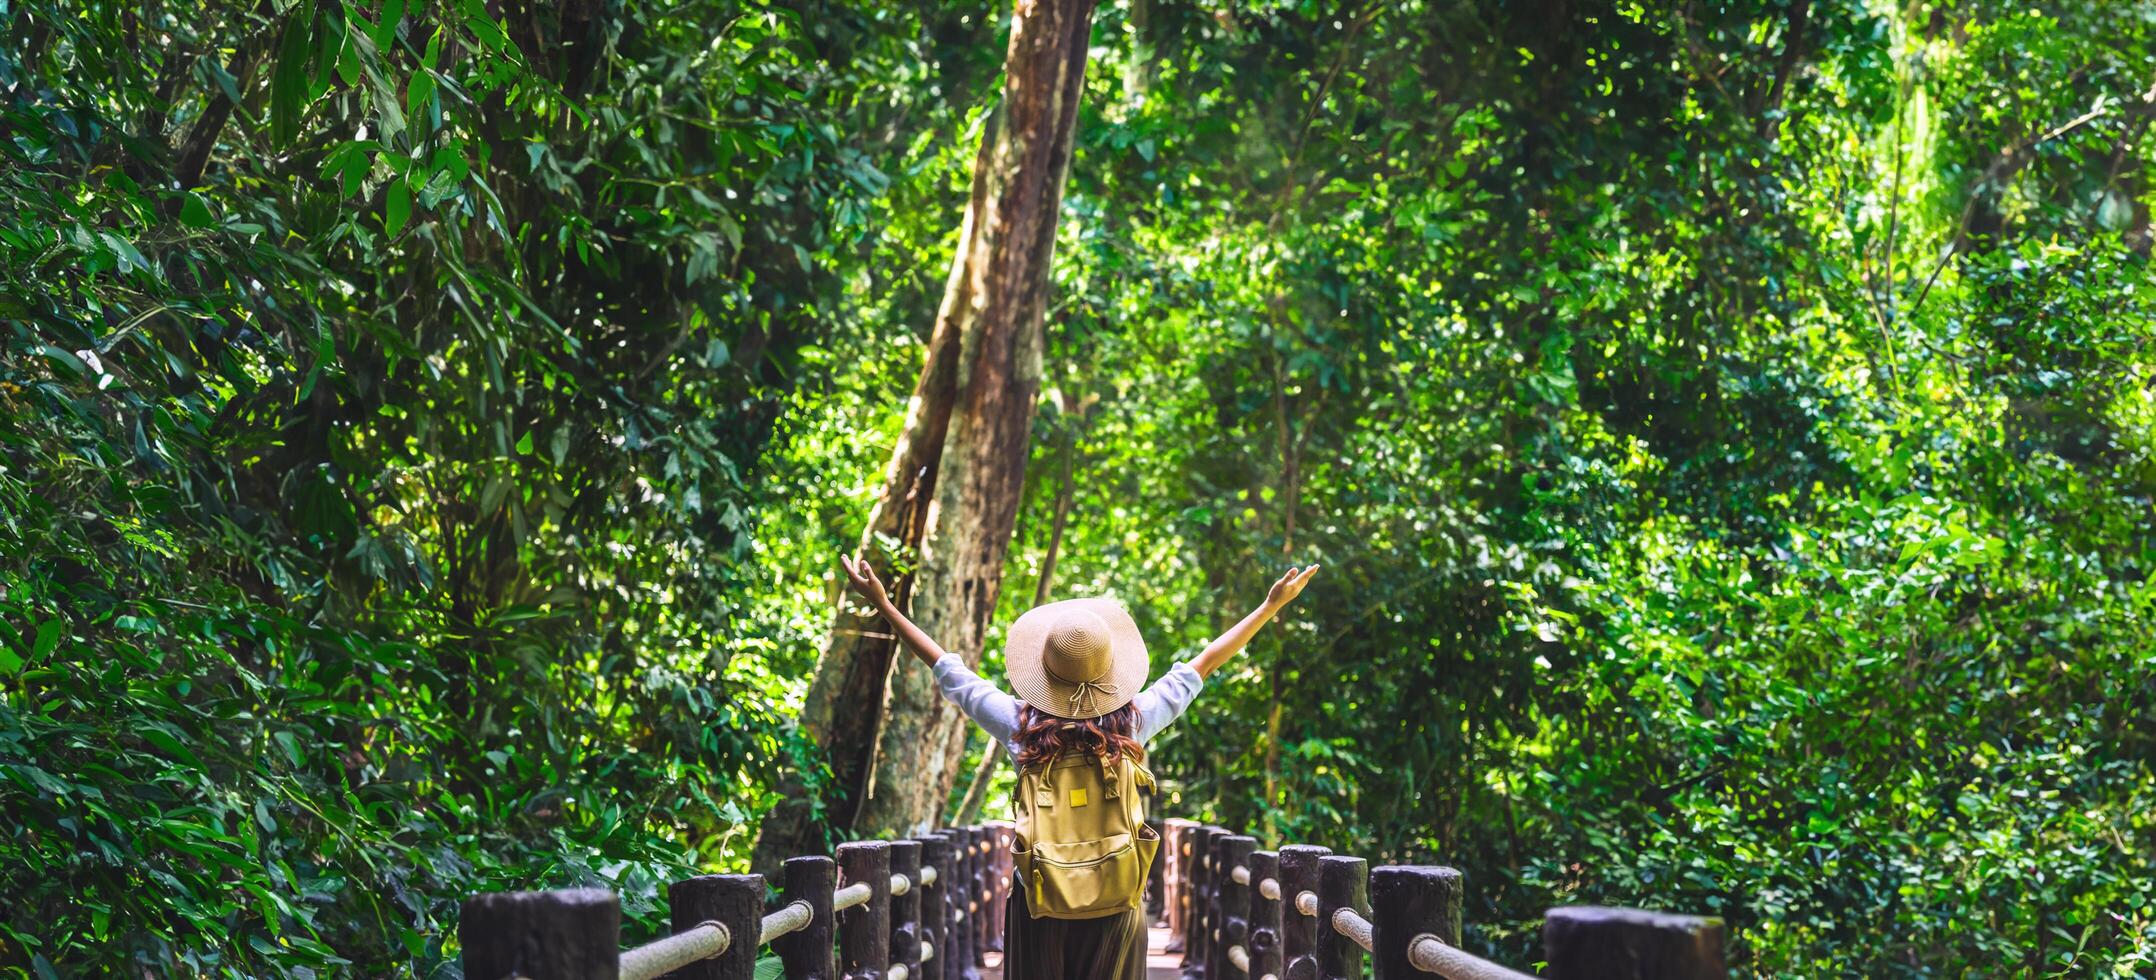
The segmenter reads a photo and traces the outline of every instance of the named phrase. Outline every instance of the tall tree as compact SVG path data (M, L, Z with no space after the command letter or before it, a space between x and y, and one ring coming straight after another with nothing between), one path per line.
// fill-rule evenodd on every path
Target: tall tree
M896 557L914 566L894 577L893 598L951 651L977 664L997 597L1020 497L1040 379L1044 324L1056 222L1069 165L1094 7L1093 0L1019 0L1013 11L1001 102L983 133L957 248L919 382L862 540L864 553L895 544ZM956 778L963 746L962 718L938 697L925 671L894 671L896 640L841 608L808 693L801 722L828 752L836 783L825 816L829 826L859 830L916 828L935 822ZM808 787L798 783L764 823L755 858L760 866L818 846L821 835Z

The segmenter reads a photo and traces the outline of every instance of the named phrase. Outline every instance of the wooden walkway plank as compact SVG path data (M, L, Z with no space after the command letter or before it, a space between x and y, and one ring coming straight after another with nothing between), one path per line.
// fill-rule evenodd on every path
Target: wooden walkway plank
M1165 952L1170 933L1165 926L1153 925L1149 927L1149 937L1147 957L1147 980L1181 980L1180 956ZM1003 980L1000 953L991 953L986 957L991 963L982 969L983 980Z

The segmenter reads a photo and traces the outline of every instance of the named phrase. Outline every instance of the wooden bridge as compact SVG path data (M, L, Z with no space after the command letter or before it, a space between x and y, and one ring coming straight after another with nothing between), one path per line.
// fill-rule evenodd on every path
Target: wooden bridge
M768 946L790 980L999 980L1005 908L1010 894L1012 824L995 822L945 830L916 839L842 843L835 857L803 856L786 861L774 900L762 875L711 875L675 882L669 889L672 936L622 950L618 896L600 889L480 894L465 901L459 929L465 975L473 980L655 980L753 980L758 958ZM1144 900L1150 928L1147 980L1357 980L1369 973L1379 980L1406 980L1432 975L1465 980L1512 980L1533 975L1461 951L1463 881L1456 869L1421 865L1368 866L1364 860L1305 844L1260 851L1256 838L1216 826L1172 819L1149 825L1166 839ZM1720 919L1596 907L1559 907L1547 911L1543 932L1546 976L1566 980L1698 980L1726 977Z

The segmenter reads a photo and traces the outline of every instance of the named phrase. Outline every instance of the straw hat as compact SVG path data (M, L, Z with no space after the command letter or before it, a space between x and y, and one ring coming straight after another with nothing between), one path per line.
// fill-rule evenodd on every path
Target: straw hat
M1004 651L1008 680L1017 696L1037 709L1061 717L1079 719L1099 717L1130 703L1146 680L1149 662L1144 643L1130 614L1115 600L1104 598L1082 598L1049 603L1029 610L1010 626Z

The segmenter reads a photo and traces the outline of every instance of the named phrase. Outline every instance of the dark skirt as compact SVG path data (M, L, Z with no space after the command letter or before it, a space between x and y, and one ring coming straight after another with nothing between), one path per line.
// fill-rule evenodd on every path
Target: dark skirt
M1013 888L1008 897L1006 911L1005 956L1002 969L1005 980L1145 980L1148 934L1141 909L1093 919L1075 920L1030 917L1022 889Z

